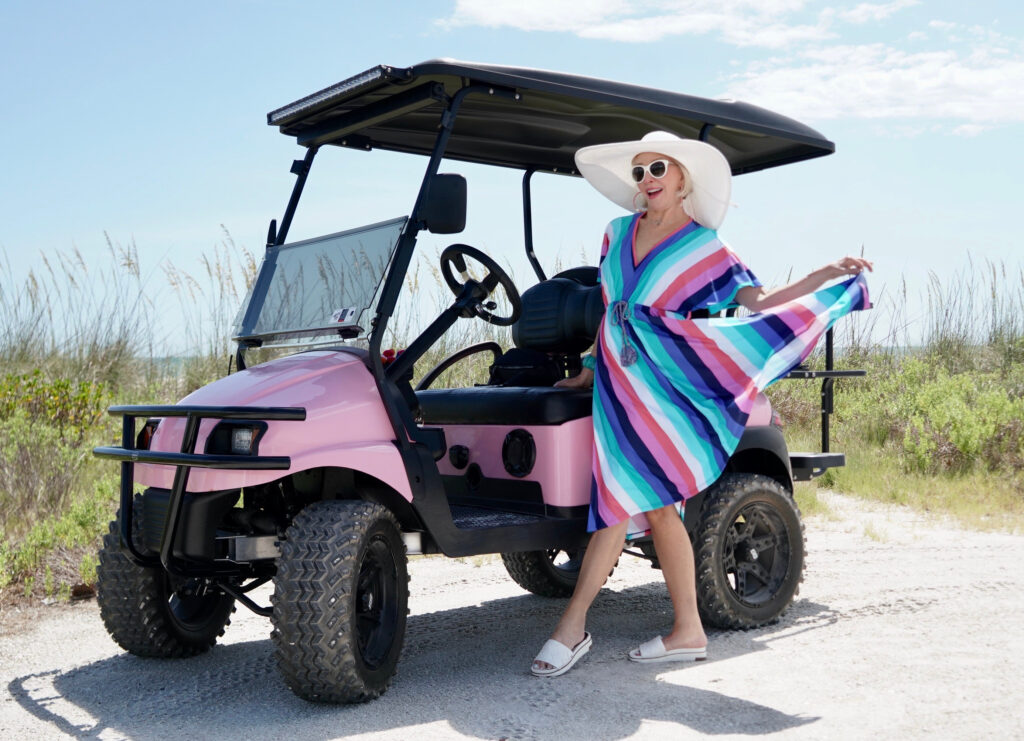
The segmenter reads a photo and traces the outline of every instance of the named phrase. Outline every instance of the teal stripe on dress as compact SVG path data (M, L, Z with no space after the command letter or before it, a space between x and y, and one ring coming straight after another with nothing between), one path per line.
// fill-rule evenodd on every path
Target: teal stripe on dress
M672 378L671 385L692 404L710 425L718 438L727 439L731 437L726 422L717 405L698 391L683 371ZM663 348L656 331L637 320L634 328L642 338L645 352L658 368L671 368L676 365L675 359L668 355ZM629 369L644 366L637 372L646 387L652 395L664 397L658 377L648 368L646 363L641 362ZM692 428L692 422L682 409L674 404L659 410L673 421L672 427L676 430ZM706 472L713 471L716 465L714 458L709 449L703 446L699 446L687 450L694 459L700 461L702 469ZM653 336L653 341L643 336Z
M649 484L636 469L623 465L622 461L612 455L605 455L607 469L604 475L606 485L609 483L609 477L619 486L628 492L628 498L636 505L635 509L642 512L657 508L663 505ZM607 451L617 447L616 437L610 426L603 410L595 406L595 439L603 443L602 448ZM633 509L623 504L620 497L620 504L625 509Z
M667 269L678 263L680 259L717 239L716 232L705 229L698 229L683 236L677 244L665 247L644 266L643 272L632 293L633 303L648 305L648 300L652 295L656 284L663 279Z

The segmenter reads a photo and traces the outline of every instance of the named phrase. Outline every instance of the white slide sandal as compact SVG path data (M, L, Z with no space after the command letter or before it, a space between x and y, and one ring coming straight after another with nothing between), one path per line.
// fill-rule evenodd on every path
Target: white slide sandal
M662 638L659 636L644 643L640 647L629 652L629 660L640 663L688 662L705 661L707 656L706 647L700 648L684 648L669 650L665 648Z
M583 639L572 649L553 639L549 639L544 645L531 666L531 672L534 676L543 677L557 677L569 671L590 649L593 643L591 634L585 633ZM554 667L549 669L541 669L536 666L536 662L544 662Z

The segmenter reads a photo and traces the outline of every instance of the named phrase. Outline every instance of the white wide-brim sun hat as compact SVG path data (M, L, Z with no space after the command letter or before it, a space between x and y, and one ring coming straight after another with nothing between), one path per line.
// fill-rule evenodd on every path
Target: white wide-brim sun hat
M731 169L725 157L718 149L702 141L684 139L665 131L652 131L639 140L590 146L579 149L575 156L576 165L585 179L602 194L628 211L636 211L637 184L631 178L632 158L641 153L652 153L664 155L683 165L690 174L690 192L683 201L684 210L695 221L710 229L717 229L724 220L730 203L731 189Z

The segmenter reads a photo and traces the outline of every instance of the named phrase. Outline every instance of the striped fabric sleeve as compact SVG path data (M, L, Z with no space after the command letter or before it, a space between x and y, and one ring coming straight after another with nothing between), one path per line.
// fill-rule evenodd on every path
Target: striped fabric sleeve
M727 245L722 244L723 259L720 268L721 272L718 280L713 282L714 292L707 298L708 309L710 313L714 314L720 311L738 306L735 299L737 292L744 287L759 287L763 285L754 274Z

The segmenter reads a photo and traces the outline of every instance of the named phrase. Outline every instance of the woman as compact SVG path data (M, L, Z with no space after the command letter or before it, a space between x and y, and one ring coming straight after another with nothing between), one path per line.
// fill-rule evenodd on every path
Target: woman
M869 307L867 288L860 271L873 265L863 258L844 257L783 288L767 290L715 233L726 213L731 192L731 172L725 157L713 146L654 131L640 140L582 148L575 157L581 174L604 195L635 214L614 220L605 233L599 275L606 309L593 354L585 358L582 373L557 385L579 388L594 386L594 458L589 530L593 531L574 593L553 633L532 665L533 675L553 677L566 673L591 647L592 639L585 629L587 611L620 555L626 538L651 533L676 616L671 631L628 653L638 663L705 660L707 640L697 611L693 552L682 521L683 502L714 483L736 447L757 393L801 362L830 324L850 311ZM713 314L737 303L755 314L735 319L690 318L698 309ZM825 281L849 275L856 277L817 292Z

